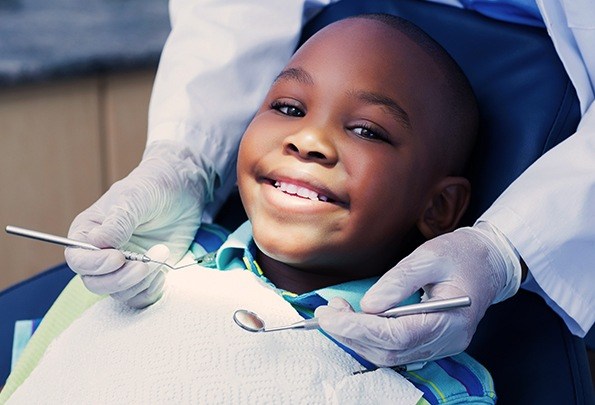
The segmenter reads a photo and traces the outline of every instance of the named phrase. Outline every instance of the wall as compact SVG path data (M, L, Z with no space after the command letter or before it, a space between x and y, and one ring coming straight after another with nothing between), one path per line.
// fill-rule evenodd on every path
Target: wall
M71 222L77 214L94 202L113 182L123 177L139 163L146 139L148 105L154 74L153 70L102 75L37 84L30 84L1 88L0 95L0 226L13 225L66 236ZM62 247L6 234L3 230L0 235L0 254L2 261L0 272L0 291L7 287L64 261Z

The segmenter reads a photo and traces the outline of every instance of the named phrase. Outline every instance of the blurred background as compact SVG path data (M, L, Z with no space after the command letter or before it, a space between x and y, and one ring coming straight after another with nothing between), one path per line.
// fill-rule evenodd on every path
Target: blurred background
M0 223L2 227L0 234L0 291L25 279L64 261L63 247L5 234L4 227L13 225L65 236L74 217L94 202L112 183L128 174L140 162L146 139L148 103L159 56L170 28L166 0L0 0Z

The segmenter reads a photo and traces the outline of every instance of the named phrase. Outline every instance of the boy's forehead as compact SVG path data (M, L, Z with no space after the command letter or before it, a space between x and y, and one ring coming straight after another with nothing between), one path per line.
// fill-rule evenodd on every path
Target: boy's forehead
M317 51L325 52L330 56L336 56L341 50L344 55L351 52L352 58L369 58L379 56L387 62L399 60L406 56L408 59L425 60L425 63L432 63L431 59L419 45L398 29L384 22L369 18L360 18L356 17L342 20L333 23L320 30L307 41L302 46L294 55L290 63L298 59L314 57ZM370 66L374 66L371 62Z
M326 81L327 86L334 86L338 90L348 87L351 95L360 91L368 91L394 100L405 111L409 125L418 129L420 139L432 136L441 125L449 94L447 81L444 72L425 48L399 29L379 20L355 17L339 21L329 25L312 36L294 55L279 78L294 80L301 83ZM298 78L296 72L302 72Z

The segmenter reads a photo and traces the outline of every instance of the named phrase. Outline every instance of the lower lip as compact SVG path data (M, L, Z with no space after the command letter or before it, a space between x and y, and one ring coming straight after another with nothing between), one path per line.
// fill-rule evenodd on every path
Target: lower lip
M288 211L300 213L306 213L311 214L315 212L321 212L339 209L338 205L332 203L300 197L296 195L292 195L284 192L270 184L263 184L262 190L266 201L276 208L284 210L286 212Z

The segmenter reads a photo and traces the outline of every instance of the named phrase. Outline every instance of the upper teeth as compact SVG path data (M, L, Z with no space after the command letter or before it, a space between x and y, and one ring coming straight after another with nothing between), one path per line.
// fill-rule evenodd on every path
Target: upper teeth
M298 186L294 184L285 182L275 181L274 186L284 192L288 194L295 195L317 201L328 201L328 197L319 194L314 191L302 186Z

